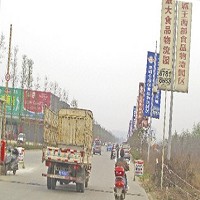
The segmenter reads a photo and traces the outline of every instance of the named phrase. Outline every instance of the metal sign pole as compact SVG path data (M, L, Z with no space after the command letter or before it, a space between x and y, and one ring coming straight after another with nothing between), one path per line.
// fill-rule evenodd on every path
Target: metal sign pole
M9 46L8 56L7 71L6 75L5 79L6 77L6 81L5 96L5 102L4 106L3 121L4 119L3 128L2 139L5 139L6 133L6 106L7 102L8 90L8 83L10 79L9 68L10 70L10 64L11 50L11 46L12 30L12 23L10 26L10 31Z
M169 129L168 142L167 159L168 160L170 160L171 156L171 149L172 133L172 122L173 106L173 99L174 87L175 65L175 60L176 44L175 46L176 42L176 26L177 22L176 24L177 18L177 2L176 0L175 9L175 14L176 12L175 19L175 25L174 36L175 34L174 38L173 43L174 41L174 47L173 51L174 51L172 68L172 72L171 87L171 93L170 106L169 123Z
M165 131L166 117L166 111L167 97L167 90L165 90L165 103L164 114L164 118L163 133L163 137L162 152L162 159L161 174L161 189L162 191L163 179L163 175L164 161L164 154L165 150L164 152L165 144Z

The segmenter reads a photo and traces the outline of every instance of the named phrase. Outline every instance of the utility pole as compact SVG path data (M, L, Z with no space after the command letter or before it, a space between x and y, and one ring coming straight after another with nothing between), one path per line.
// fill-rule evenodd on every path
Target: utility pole
M4 120L3 127L3 131L2 138L4 141L6 134L6 108L8 93L8 83L10 79L10 62L11 50L11 46L12 30L12 23L10 26L10 31L9 46L8 57L7 68L7 72L5 77L6 81L5 96L5 102L4 107L3 120Z

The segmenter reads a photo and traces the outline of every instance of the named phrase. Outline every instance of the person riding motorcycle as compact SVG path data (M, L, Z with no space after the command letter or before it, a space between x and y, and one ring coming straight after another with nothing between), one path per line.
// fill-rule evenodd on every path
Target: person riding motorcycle
M121 149L120 152L120 158L118 158L115 164L115 168L117 166L122 166L124 168L125 172L128 171L129 171L129 166L125 158L124 157L124 153L125 155L124 149ZM126 172L125 174L126 187L127 189L127 185L128 187Z
M115 149L115 145L113 143L111 151L111 155L110 158L113 159Z

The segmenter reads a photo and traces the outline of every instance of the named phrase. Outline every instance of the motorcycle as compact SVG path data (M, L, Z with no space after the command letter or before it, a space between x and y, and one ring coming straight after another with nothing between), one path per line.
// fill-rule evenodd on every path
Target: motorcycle
M5 158L5 174L6 176L8 171L13 171L14 176L15 175L17 170L18 170L19 157L19 153L17 149L15 148L13 149L9 148Z
M111 152L111 160L116 158L116 149L112 149Z
M125 199L125 196L127 192L126 183L126 177L124 168L120 166L116 166L115 169L115 181L114 192L115 200L121 200Z

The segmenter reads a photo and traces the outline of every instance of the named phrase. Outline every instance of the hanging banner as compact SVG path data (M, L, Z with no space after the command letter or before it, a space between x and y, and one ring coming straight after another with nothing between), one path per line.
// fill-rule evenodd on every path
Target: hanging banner
M159 119L160 117L160 112L161 96L161 90L157 90L157 92L154 92L153 95L153 101L152 114L152 118L154 118ZM159 54L155 53L155 71L154 75L155 73L154 80L154 85L157 85L158 74L159 62Z
M184 2L179 2L178 5L178 20L177 37L176 58L175 80L175 91L187 93L188 92L189 72L190 52L191 31L192 11L192 3Z
M136 130L135 129L136 123L136 106L134 106L133 109L132 123L132 131Z
M149 52L148 50L147 57L147 63L146 72L145 83L144 102L144 108L143 113L144 117L146 117L159 118L160 114L160 107L161 91L159 90L158 89L156 93L153 93L153 87L156 86L157 82L158 73L159 59L159 54L158 54L154 52Z
M160 62L159 66L158 83L158 88L162 90L171 90L172 74L172 67L173 53L175 26L175 0L163 0L162 2L161 21L160 42Z
M144 93L144 83L140 82L139 85L139 93L138 98L137 113L137 128L142 128L143 114L143 105L144 101L143 103Z
M129 138L132 134L132 120L129 121L129 126L127 138Z
M146 73L145 82L144 99L144 105L143 116L148 117L152 116L151 115L152 98L153 79L154 69L154 59L155 53L153 52L149 52L148 50L147 57L147 62Z

